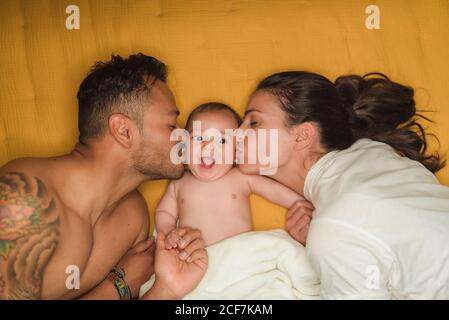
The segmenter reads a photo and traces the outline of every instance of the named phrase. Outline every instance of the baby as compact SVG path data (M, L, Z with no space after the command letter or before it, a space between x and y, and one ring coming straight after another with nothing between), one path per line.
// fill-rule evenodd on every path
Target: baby
M305 199L295 192L281 184L267 177L256 175L246 175L240 172L232 163L225 163L225 145L233 142L235 138L226 135L225 129L237 130L242 121L238 114L228 106L224 104L212 102L201 105L192 111L186 123L186 129L190 134L188 171L178 180L172 180L169 184L165 194L156 209L155 216L156 230L167 235L166 240L167 248L183 248L183 239L174 232L176 227L189 227L199 229L207 246L238 234L252 230L251 212L249 202L249 197L251 193L257 194L276 204L288 208L294 204L296 200ZM217 144L206 132L210 127L218 130L222 135ZM192 135L193 121L200 121L201 127L201 134ZM192 147L195 141L202 146L196 150ZM235 147L231 155L235 158Z

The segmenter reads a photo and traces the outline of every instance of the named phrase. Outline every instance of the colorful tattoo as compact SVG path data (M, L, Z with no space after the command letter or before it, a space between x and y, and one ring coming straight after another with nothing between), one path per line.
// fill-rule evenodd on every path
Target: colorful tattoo
M54 201L41 180L23 173L13 172L0 177L0 298L17 299L40 299L42 274L50 259L58 243L59 237L59 219L54 210Z

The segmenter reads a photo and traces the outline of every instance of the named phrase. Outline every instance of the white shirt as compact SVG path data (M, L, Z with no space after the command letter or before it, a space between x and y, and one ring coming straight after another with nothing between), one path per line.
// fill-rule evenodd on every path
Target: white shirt
M434 175L418 162L399 156L389 145L367 139L359 139L349 149L327 153L310 170L305 180L304 195L316 208L307 239L307 250L313 266L321 278L321 297L330 299L449 299L449 188L440 184Z

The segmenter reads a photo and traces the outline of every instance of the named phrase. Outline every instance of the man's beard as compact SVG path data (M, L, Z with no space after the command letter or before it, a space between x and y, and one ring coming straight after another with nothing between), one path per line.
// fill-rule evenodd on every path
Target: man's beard
M181 163L177 165L172 163L169 156L170 153L170 149L166 150L159 146L148 147L143 145L139 149L133 156L134 167L136 171L145 176L148 180L167 179L177 179L183 176L184 171L184 167Z

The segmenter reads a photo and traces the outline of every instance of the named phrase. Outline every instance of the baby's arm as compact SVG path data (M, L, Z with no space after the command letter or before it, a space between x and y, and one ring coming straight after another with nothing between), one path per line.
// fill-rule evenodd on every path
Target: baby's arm
M258 194L270 201L276 204L280 205L289 209L286 216L286 228L292 237L305 246L309 226L314 208L312 204L303 197L287 187L269 178L256 175L249 175L247 176L249 187L251 192Z
M166 235L175 228L176 228L178 216L178 211L176 195L174 182L170 182L164 195L158 205L155 212L155 222L156 228L158 232L162 232Z
M255 175L246 175L249 186L251 192L259 195L274 203L289 209L297 200L305 200L305 198L289 188L274 180L263 176Z

